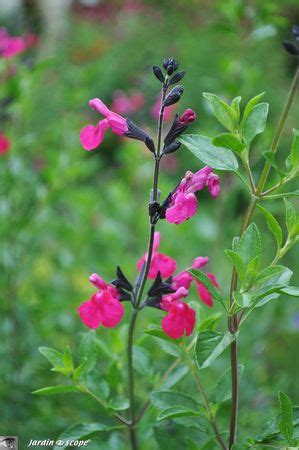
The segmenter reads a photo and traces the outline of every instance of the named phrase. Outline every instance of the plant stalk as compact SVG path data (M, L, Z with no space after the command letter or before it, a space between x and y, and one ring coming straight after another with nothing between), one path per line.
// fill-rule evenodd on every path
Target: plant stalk
M142 276L141 281L136 293L136 300L133 306L133 311L130 322L128 335L127 352L128 378L129 401L130 405L129 409L130 413L130 419L131 425L129 431L131 450L138 450L138 446L135 425L137 424L135 403L134 382L133 353L134 332L138 314L140 309L140 304L150 268L153 252L155 228L155 223L150 222L150 227L147 256L145 267ZM155 165L153 179L153 193L151 201L156 202L158 201L158 186L159 174L161 155L160 156L161 148L161 141L164 116L164 102L168 86L163 84L160 110L159 115L158 127L157 148L155 156Z
M231 374L232 400L230 426L229 449L231 449L236 440L237 425L238 413L239 393L238 366L238 343L236 338L231 345ZM281 136L284 130L287 118L295 97L299 75L299 67L297 66L296 70L290 89L289 93L272 140L271 149L272 153L276 153ZM252 215L266 183L271 167L270 161L266 161L259 180L255 192L252 192L252 197L245 216L240 235L241 237L249 224ZM234 301L233 294L237 287L238 277L236 270L233 268L231 280L230 295L230 305L233 305ZM234 333L238 332L239 321L237 313L233 315L229 320L229 332Z

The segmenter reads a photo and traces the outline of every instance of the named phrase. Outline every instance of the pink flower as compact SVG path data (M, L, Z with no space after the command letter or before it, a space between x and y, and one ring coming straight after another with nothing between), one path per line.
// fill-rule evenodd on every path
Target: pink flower
M138 92L134 92L131 96L126 95L123 91L116 91L114 95L114 99L112 105L112 110L121 115L134 113L134 112L139 110L144 104L144 98L143 94Z
M115 287L107 283L97 274L93 274L89 279L99 290L87 301L83 302L78 309L79 314L84 324L90 328L94 329L102 325L105 327L114 327L122 320L124 313L124 308L122 304L119 300L119 294Z
M194 216L197 210L198 203L195 194L195 192L202 190L206 186L207 186L212 196L217 197L220 191L219 182L219 177L213 173L211 167L206 166L194 174L188 170L178 186L173 193L165 215L167 222L172 223L179 224Z
M162 327L165 333L173 339L177 339L183 337L184 335L188 336L191 335L194 329L196 317L195 311L191 308L184 302L177 300L171 301L167 307L168 314L162 319Z
M176 261L172 258L164 254L157 252L160 242L160 233L155 231L154 240L154 244L153 251L148 278L155 279L159 271L161 274L162 278L167 278L171 276L175 271L177 266ZM148 253L147 253L138 261L137 266L138 271L142 271L141 270L144 264L147 261Z
M191 109L189 108L184 111L184 112L179 118L179 122L180 124L185 126L191 123L196 120L196 113Z
M29 42L26 38L27 37L10 37L5 28L0 28L0 56L5 57L3 58L9 59L21 53L27 49Z
M106 132L108 128L111 128L112 132L118 135L123 135L127 130L128 132L126 121L123 117L108 109L106 105L98 98L93 98L95 99L90 100L89 104L91 108L96 110L106 118L99 121L96 126L88 125L82 129L80 136L81 143L84 149L89 151L95 149L100 145L104 138Z
M2 134L0 132L0 155L5 155L9 150L11 146L11 141L6 137Z
M198 293L201 299L207 306L212 307L213 307L213 300L211 295L207 288L201 283L200 282L196 280ZM205 274L209 277L213 284L213 285L219 289L219 286L214 275L210 273Z
M192 281L194 280L193 276L187 271L183 271L173 277L171 287L176 290L180 288L180 287L184 287L185 289L189 289ZM205 266L208 262L208 257L201 257L202 256L195 258L195 259L192 265L192 268L199 269Z
M161 96L159 96L154 104L151 109L151 114L154 119L158 120L159 118L160 109L161 105ZM174 104L164 108L164 121L167 122L171 121L173 116L173 112L176 106Z

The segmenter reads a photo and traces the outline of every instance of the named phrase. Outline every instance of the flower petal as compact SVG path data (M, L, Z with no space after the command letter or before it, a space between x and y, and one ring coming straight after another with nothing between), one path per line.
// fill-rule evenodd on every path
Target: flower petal
M180 224L195 215L197 208L198 203L196 198L194 194L192 193L187 194L183 193L178 193L175 199L173 206L172 206L166 210L166 220L170 223Z
M91 301L91 300L83 302L80 306L79 305L78 312L84 324L90 328L95 329L99 327L101 319L101 316L99 311L96 305Z
M109 292L106 291L101 294L101 301L98 302L98 306L101 313L101 322L104 327L114 327L122 320L124 313L124 308L121 302L115 299Z
M106 131L109 126L108 120L104 119L98 123L96 127L92 125L88 125L82 129L82 130L80 134L80 140L82 145L84 149L88 151L92 150L96 148L100 145L103 140Z

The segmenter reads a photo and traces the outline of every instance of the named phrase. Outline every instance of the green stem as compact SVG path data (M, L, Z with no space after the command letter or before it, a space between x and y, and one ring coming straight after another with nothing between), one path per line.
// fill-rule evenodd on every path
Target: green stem
M135 404L134 381L133 352L134 332L140 305L142 298L148 275L152 258L154 245L155 223L150 222L150 227L149 240L148 242L146 264L135 296L136 301L133 307L133 311L130 322L128 335L127 352L128 378L128 382L129 400L130 404L129 408L131 425L129 431L131 450L137 450L138 446L135 426L137 425ZM158 201L158 188L159 172L161 156L160 154L161 150L161 142L164 114L164 102L168 86L169 85L163 85L160 111L158 125L157 150L155 156L155 165L153 179L153 193L151 201L156 202Z
M236 338L231 345L231 354L232 400L230 424L229 450L231 449L236 439L238 408L238 403L239 397L238 393L239 389L238 372L238 343ZM297 65L296 70L287 99L281 115L270 147L272 152L275 153L277 149L289 112L295 98L299 74L299 69ZM252 192L252 197L245 216L240 235L241 238L249 223L257 202L260 197L266 183L271 167L270 161L266 161L259 181L256 190ZM238 276L234 267L232 274L230 292L230 305L234 303L233 294L237 287ZM237 314L234 314L229 320L229 330L234 333L238 331L239 323L240 322Z

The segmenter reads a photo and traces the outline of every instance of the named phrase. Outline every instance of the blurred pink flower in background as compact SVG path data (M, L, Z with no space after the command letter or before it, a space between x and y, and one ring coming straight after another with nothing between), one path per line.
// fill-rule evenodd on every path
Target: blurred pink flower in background
M9 36L5 28L0 28L0 56L5 57L3 58L9 59L23 52L30 47L36 43L38 38L32 34L21 36Z
M11 146L11 142L7 137L0 133L0 155L5 155L9 151Z
M152 107L151 110L151 114L153 118L157 120L159 119L159 115L161 104L161 96L160 94L155 103ZM174 104L164 108L164 121L168 122L172 120L176 106L175 104Z
M111 109L120 115L124 115L133 113L141 109L145 102L144 95L140 92L136 91L129 95L127 95L124 91L119 90L114 93L113 98Z

